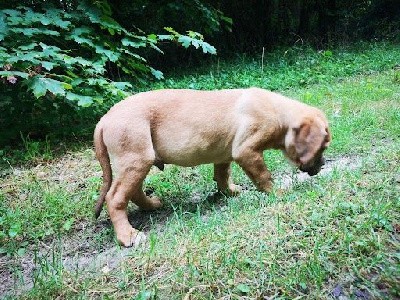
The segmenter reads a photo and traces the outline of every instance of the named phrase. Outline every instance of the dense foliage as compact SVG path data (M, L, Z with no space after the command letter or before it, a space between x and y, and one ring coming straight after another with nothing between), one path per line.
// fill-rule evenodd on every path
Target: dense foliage
M0 39L2 43L0 49L0 68L1 86L3 91L0 103L3 112L0 118L0 126L9 129L1 135L3 139L7 139L6 135L15 136L16 132L29 129L33 135L48 131L55 123L72 125L82 116L94 116L106 107L128 95L127 91L132 92L132 84L128 81L140 81L151 75L160 80L163 76L162 72L151 67L140 51L147 48L160 53L164 52L159 48L160 42L175 42L186 48L191 45L201 49L203 53L216 53L215 48L203 41L202 34L189 30L185 36L170 28L165 28L165 35L147 34L140 31L128 31L111 17L111 10L106 1L98 1L95 6L82 2L73 9L67 11L56 7L34 8L24 6L0 11ZM90 110L81 110L86 107L90 107Z

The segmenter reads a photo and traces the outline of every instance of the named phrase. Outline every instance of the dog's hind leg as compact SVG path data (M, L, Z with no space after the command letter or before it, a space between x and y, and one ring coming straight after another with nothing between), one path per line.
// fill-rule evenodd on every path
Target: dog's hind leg
M141 210L145 210L149 211L157 209L163 206L159 198L155 196L149 197L144 194L142 187L142 183L140 186L134 195L133 194L132 200Z
M214 165L214 179L217 183L218 190L231 196L237 195L239 194L241 190L240 186L233 184L232 177L231 179L231 174L230 161L229 163L215 164Z
M153 164L153 160L145 160L142 158L135 159L128 155L119 158L118 165L119 165L118 174L112 184L111 187L106 196L107 208L118 240L123 246L128 247L140 243L141 239L144 239L144 235L132 227L128 220L127 213L127 206L130 200L137 192L140 187L141 190L142 182Z

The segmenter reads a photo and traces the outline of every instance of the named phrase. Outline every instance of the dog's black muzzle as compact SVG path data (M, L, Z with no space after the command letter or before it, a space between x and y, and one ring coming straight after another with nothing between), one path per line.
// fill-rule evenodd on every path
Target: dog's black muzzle
M313 164L302 165L298 168L303 172L307 172L310 176L313 176L319 173L322 167L325 163L325 159L322 157L321 157L318 159L311 163Z

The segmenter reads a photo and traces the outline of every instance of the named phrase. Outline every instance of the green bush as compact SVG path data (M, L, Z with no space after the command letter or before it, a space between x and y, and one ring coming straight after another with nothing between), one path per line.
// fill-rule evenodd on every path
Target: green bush
M186 48L190 46L201 49L205 53L216 53L215 48L203 41L203 35L193 31L188 31L187 35L182 35L170 28L166 28L166 34L160 35L128 31L111 17L111 10L106 1L96 1L95 5L82 2L68 11L52 7L39 8L21 7L14 9L5 9L0 11L0 85L3 91L0 100L0 106L3 112L0 118L0 126L7 129L1 134L0 145L11 138L18 136L21 130L24 134L40 135L54 129L55 125L68 130L81 123L85 119L96 116L110 106L132 92L131 81L140 82L151 76L159 79L163 77L163 73L151 67L140 51L150 49L162 53L159 47L160 42L174 42Z

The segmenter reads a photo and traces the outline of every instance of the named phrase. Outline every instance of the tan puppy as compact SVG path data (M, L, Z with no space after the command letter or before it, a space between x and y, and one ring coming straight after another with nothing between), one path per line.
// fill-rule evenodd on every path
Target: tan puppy
M157 197L147 197L142 190L142 183L153 164L162 169L164 163L182 166L191 166L210 163L214 163L214 178L220 191L230 194L237 194L241 189L233 183L230 176L230 164L233 160L240 165L260 191L270 192L272 187L271 175L263 161L263 149L280 149L301 170L313 175L317 174L324 162L322 153L330 143L330 135L326 118L320 110L272 92L257 88L211 91L183 90L159 90L136 94L117 104L99 121L94 133L94 143L97 157L103 170L103 185L96 209L96 217L100 214L104 199L119 242L125 246L131 246L140 240L139 232L130 225L127 216L127 206L130 199L142 209L156 209L162 205Z

